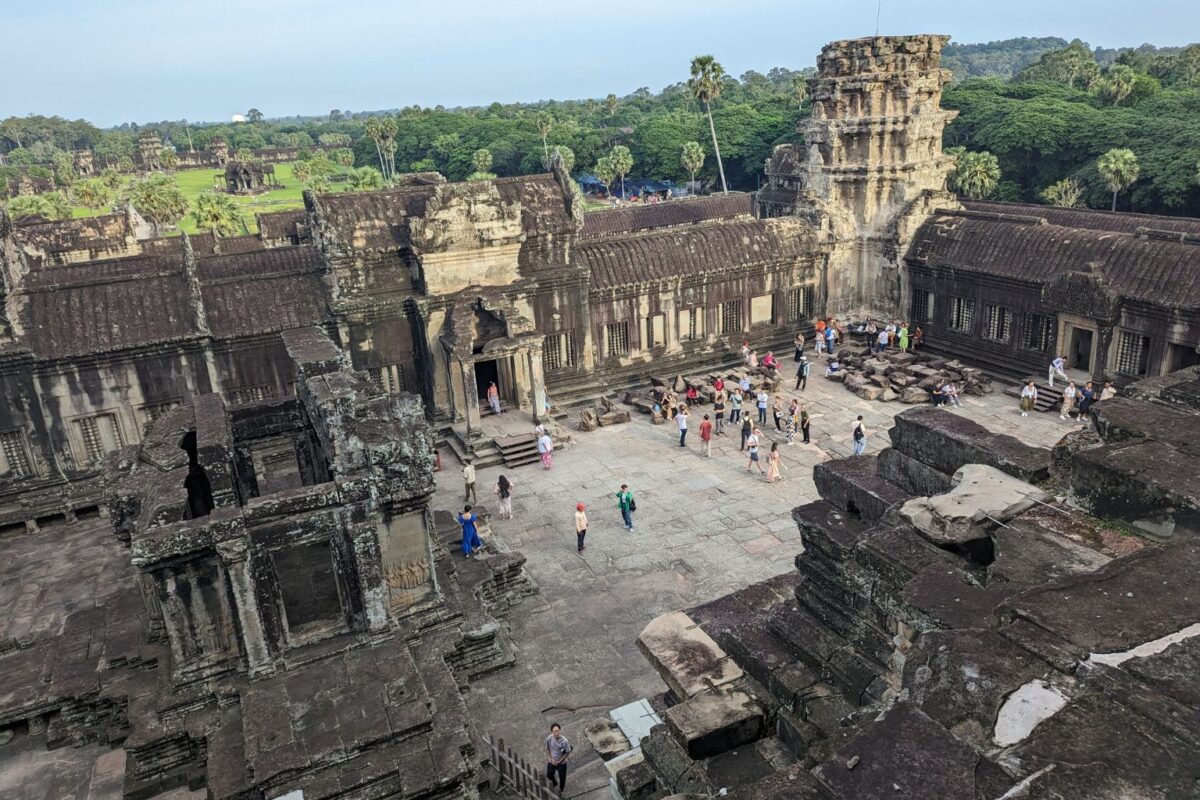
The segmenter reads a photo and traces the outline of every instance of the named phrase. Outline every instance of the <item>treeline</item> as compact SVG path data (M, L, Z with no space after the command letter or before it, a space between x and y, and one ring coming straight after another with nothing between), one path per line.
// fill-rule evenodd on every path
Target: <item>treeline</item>
M948 46L946 62L961 78L945 90L944 105L961 113L946 133L946 148L962 148L962 164L954 185L962 191L1003 199L1109 206L1116 191L1119 207L1143 212L1200 215L1200 46L1094 51L1083 43L1052 39L1018 39L986 44ZM13 118L0 122L0 151L10 166L30 165L55 176L64 151L90 147L100 163L132 158L140 129L153 128L174 150L204 149L219 136L235 151L349 141L356 167L377 169L384 181L398 173L438 169L454 181L493 174L508 176L542 171L555 151L578 174L683 181L694 176L710 188L721 186L708 117L693 78L654 92L644 87L626 96L467 108L409 108L373 115L336 110L323 117L272 119L251 108L244 123L194 125L181 121L99 130L85 121L40 117ZM777 68L765 73L747 72L736 78L719 73L708 83L712 119L729 189L753 190L760 184L763 165L775 144L797 140L796 127L808 113L806 72ZM1117 184L1099 168L1100 158L1114 149L1131 152L1135 167L1122 155L1124 184Z

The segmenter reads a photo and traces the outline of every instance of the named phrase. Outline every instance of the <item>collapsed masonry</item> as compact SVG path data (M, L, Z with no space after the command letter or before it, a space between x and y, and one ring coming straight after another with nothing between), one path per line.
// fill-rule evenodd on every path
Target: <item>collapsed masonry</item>
M0 728L29 736L45 732L47 746L104 742L125 750L124 797L149 797L178 785L207 789L209 798L272 798L300 788L310 797L477 797L475 737L461 694L471 679L511 664L514 657L499 617L532 591L519 553L492 554L467 562L449 558L457 534L431 513L433 438L418 397L388 394L348 366L350 361L319 328L287 331L283 340L298 374L294 397L229 410L218 395L202 395L158 418L139 447L120 450L109 462L106 483L112 530L127 547L121 592L66 617L60 635L6 645L0 689Z
M692 609L658 618L643 631L638 644L666 682L663 719L614 779L624 799L710 795L728 787L731 798L843 800L907 797L945 800L1175 798L1200 797L1200 699L1194 678L1200 665L1200 594L1194 590L1200 558L1193 470L1132 482L1102 511L1131 522L1154 502L1174 523L1164 544L1149 542L1072 509L1049 494L1052 456L940 409L917 407L897 416L890 447L878 455L823 463L813 472L822 500L793 510L804 544L795 571ZM1144 470L1122 468L1112 451L1162 455L1173 446L1110 400L1096 405L1096 434L1077 434L1054 453L1054 470L1077 496L1100 497L1075 481L1102 481L1105 488ZM1200 417L1200 372L1140 391L1174 401L1142 403L1152 424L1168 416L1191 432Z

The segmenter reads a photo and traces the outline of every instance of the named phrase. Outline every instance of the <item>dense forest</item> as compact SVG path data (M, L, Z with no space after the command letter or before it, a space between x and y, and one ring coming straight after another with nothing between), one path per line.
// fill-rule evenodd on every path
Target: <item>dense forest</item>
M453 179L538 172L556 149L576 174L593 173L616 189L621 177L684 181L694 173L708 188L721 188L707 112L709 108L729 189L754 190L759 184L765 159L776 144L797 140L796 127L809 112L806 80L813 72L779 68L729 77L712 61L691 77L655 93L646 87L622 97L464 108L406 108L393 112L333 111L320 117L271 119L252 108L241 123L201 124L173 121L100 130L85 121L31 116L0 120L0 194L11 176L22 170L55 179L68 196L74 182L65 151L92 148L98 163L131 165L140 129L158 130L168 147L180 151L205 148L218 136L242 154L270 146L351 145L355 167L377 169L384 183L396 173L437 169ZM1130 209L1143 212L1200 216L1200 47L1095 50L1078 41L1024 38L992 43L948 46L945 63L956 75L944 96L944 105L960 113L947 130L945 145L960 157L954 187L966 194L1012 200ZM326 181L329 169L299 170L298 174Z

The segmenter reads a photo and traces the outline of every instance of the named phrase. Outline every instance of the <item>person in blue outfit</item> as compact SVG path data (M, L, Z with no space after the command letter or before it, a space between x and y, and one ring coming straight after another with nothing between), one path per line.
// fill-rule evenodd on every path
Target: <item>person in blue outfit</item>
M463 529L462 544L463 553L466 558L470 558L472 554L482 549L482 542L477 532L478 515L473 512L471 505L466 505L461 513L457 515L457 520Z

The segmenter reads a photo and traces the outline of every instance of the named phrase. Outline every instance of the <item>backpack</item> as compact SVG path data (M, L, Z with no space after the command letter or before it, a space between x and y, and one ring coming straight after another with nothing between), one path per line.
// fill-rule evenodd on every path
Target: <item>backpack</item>
M629 503L629 509L632 513L637 510L636 502L634 498L631 497Z
M856 425L853 431L853 439L856 441L861 441L864 437L862 425Z

